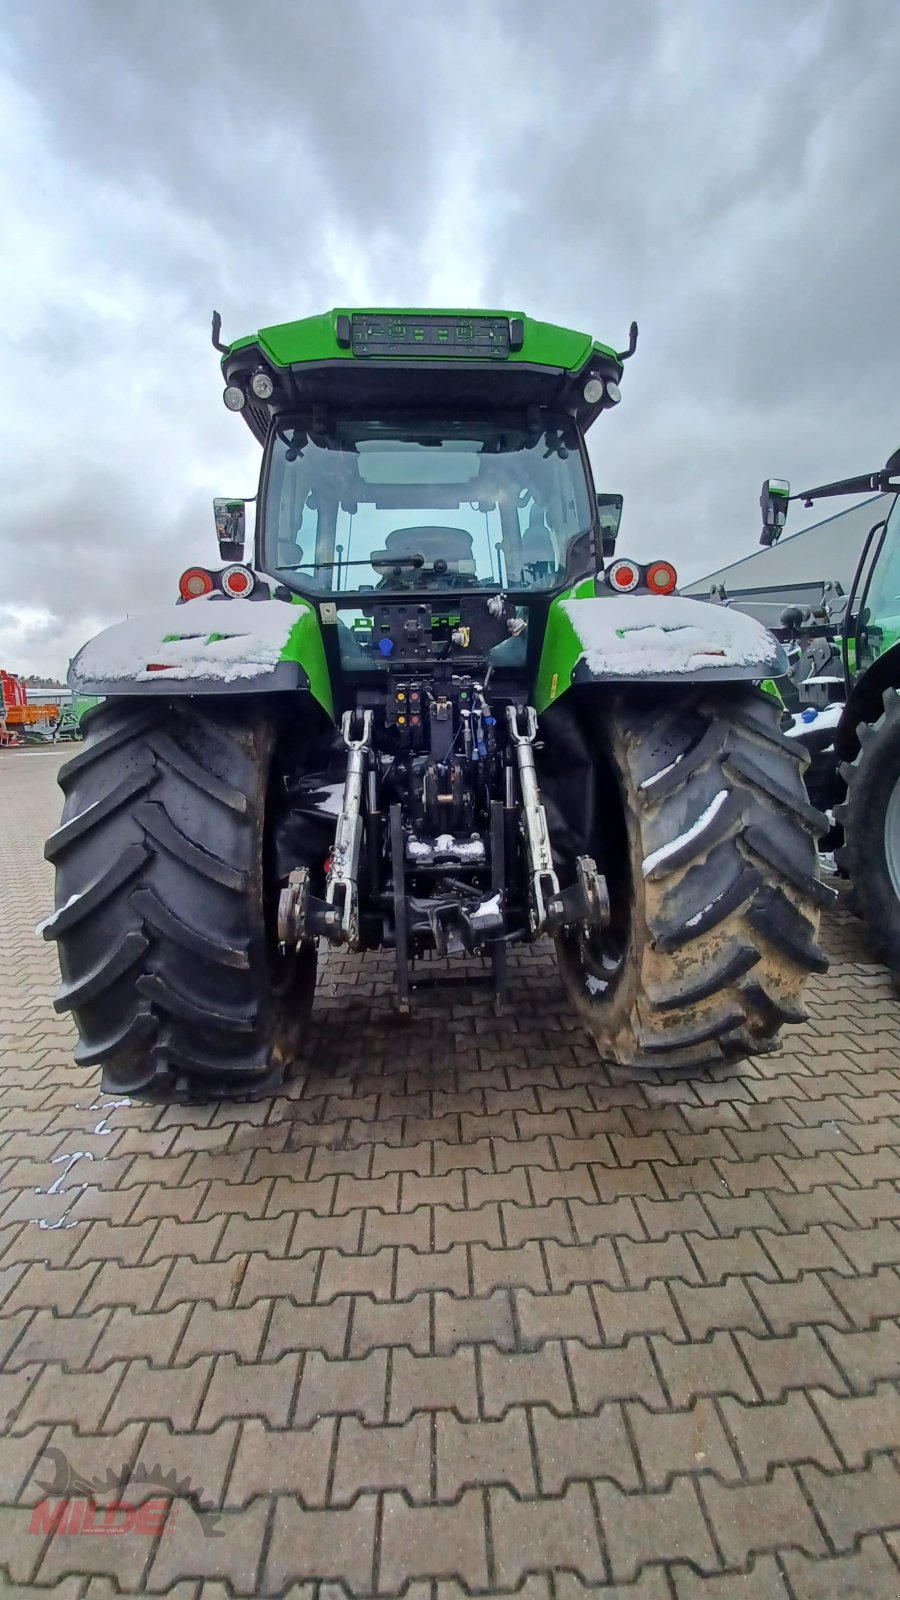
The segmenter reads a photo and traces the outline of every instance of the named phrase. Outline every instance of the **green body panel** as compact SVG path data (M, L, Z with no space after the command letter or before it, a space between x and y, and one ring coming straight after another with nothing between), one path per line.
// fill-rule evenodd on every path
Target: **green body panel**
M590 577L562 593L551 602L534 691L534 706L539 715L571 685L573 669L583 653L583 645L570 620L562 608L561 602L570 599L590 599L595 594L594 579Z
M766 679L761 681L760 686L761 690L771 696L784 708L784 702L783 697L776 681L772 679Z
M848 664L852 680L861 676L889 651L893 650L900 638L900 495L892 505L883 534L877 545L874 560L864 582L857 576L860 593L854 628L848 640Z
M772 680L788 666L783 650L759 624L750 622L758 637L746 637L748 618L741 619L745 637L735 636L734 622L722 610L690 597L670 597L632 594L612 595L589 577L552 599L534 688L534 706L541 714L575 683L592 683L599 689L616 682L675 683ZM670 636L674 644L660 657L654 646L660 636ZM678 637L683 632L695 635L699 630L704 648L699 650L690 637L679 648ZM654 645L631 645L629 641L652 629ZM639 648L640 662L635 663L634 650Z
M338 346L336 333L337 317L363 314L404 316L408 317L446 315L498 316L521 320L525 329L522 350L511 351L506 359L510 363L523 363L579 372L594 350L617 361L616 352L583 333L523 316L517 312L462 308L447 309L405 308L336 308L330 312L260 329L258 333L234 341L229 348L229 354L257 343L274 366L288 367L300 363L357 359L351 350ZM414 351L408 349L399 360L415 359ZM466 356L456 356L454 360L465 360ZM387 360L399 358L386 355Z
M281 599L239 600L211 604L200 600L125 619L88 641L70 662L68 677L80 714L93 699L135 694L172 697L202 694L311 693L330 719L334 717L334 698L317 607L297 595L291 604ZM238 660L228 646L235 639L242 647ZM150 661L164 664L150 668ZM184 652L172 647L186 645Z
M308 678L310 692L333 720L334 714L334 697L323 642L319 617L316 608L299 596L295 596L292 602L301 612L281 653L281 660L295 662L302 666Z

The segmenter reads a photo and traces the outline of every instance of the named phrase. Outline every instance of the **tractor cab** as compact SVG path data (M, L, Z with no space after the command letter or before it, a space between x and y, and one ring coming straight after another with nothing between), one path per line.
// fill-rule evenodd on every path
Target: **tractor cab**
M469 674L537 667L550 598L599 573L614 548L622 498L595 494L584 436L599 414L618 405L623 364L636 346L636 326L622 354L573 331L511 313L335 312L264 330L223 349L224 404L241 414L264 449L257 506L254 566L284 593L300 596L318 606L330 674L352 693L358 679L410 669L430 676L438 664ZM233 559L238 546L234 502L217 501L217 531L222 557Z

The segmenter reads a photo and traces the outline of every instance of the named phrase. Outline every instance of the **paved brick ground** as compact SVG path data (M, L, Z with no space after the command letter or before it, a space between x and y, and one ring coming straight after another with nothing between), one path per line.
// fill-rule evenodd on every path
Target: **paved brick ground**
M516 1592L532 1600L763 1600L890 1599L900 1594L900 1157L900 1007L839 910L825 932L834 965L811 989L811 1021L791 1031L784 1053L715 1084L610 1083L566 1018L551 961L532 952L516 962L511 1013L498 1021L484 1001L436 997L411 1026L393 1024L380 961L328 961L308 1057L289 1094L265 1106L167 1111L101 1101L91 1072L72 1067L70 1027L51 1012L56 956L32 935L52 893L39 844L58 816L54 752L0 755L0 888L5 920L0 992L0 1411L4 1590L100 1600L123 1591L220 1600L231 1594L408 1595L414 1600ZM29 1534L32 1511L53 1471L50 1447L86 1478L123 1477L141 1501L152 1468L190 1482L194 1496L157 1537Z

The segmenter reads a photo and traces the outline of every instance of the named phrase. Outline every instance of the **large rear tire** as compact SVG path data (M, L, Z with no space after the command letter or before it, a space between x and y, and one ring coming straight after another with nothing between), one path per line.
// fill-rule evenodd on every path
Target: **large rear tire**
M816 942L820 907L832 898L818 878L816 840L826 823L806 800L802 777L806 754L779 732L780 706L764 692L737 685L663 698L659 690L620 692L603 709L598 752L618 790L619 847L605 863L613 903L610 928L590 937L566 931L557 940L560 969L570 997L606 1062L640 1070L702 1069L769 1050L783 1023L804 1020L799 998L809 973L828 965Z
M900 694L893 688L884 693L882 716L872 724L862 724L856 729L860 747L853 762L841 765L840 773L847 786L845 803L835 808L835 820L843 826L844 844L836 853L836 862L850 879L849 905L864 924L866 939L873 952L890 968L895 979L900 979Z
M166 1102L266 1094L276 1090L298 1049L315 982L315 952L284 959L273 938L274 913L266 868L265 802L275 734L269 714L250 704L111 700L84 718L85 745L61 768L59 780L65 794L62 826L50 837L44 854L56 865L56 912L44 935L57 941L63 983L54 1003L58 1011L71 1010L81 1037L74 1057L79 1064L100 1064L104 1092Z

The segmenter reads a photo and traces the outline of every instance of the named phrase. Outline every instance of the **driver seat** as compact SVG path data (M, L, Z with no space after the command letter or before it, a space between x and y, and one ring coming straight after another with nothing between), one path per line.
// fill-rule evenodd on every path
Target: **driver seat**
M439 526L422 526L395 530L386 536L385 547L388 556L404 558L418 554L424 557L426 565L431 567L438 558L447 561L447 571L460 573L465 570L474 574L474 557L472 536L463 529Z

